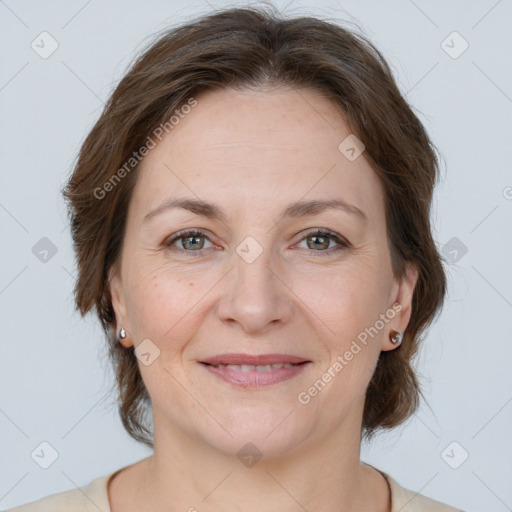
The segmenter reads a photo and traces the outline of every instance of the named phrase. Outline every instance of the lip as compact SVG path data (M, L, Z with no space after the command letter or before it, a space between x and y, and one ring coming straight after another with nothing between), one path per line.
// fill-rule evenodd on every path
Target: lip
M206 363L212 365L224 364L227 365L259 365L284 364L297 364L311 361L301 357L287 354L267 354L255 355L240 353L225 353L202 360L201 363Z
M226 382L244 388L260 388L272 385L291 379L304 371L305 367L309 366L310 361L301 361L289 367L283 367L266 371L255 370L249 370L245 371L226 367L218 367L201 361L201 366L216 377L221 379ZM277 364L283 360L276 363L266 363L269 364ZM253 363L244 363L247 364L255 364Z

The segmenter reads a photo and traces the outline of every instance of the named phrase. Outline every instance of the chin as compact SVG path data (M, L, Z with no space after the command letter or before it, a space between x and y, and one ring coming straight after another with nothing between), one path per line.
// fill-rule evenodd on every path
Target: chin
M296 417L293 421L294 413L290 414L291 408L284 410L280 408L269 409L268 403L264 408L255 406L239 407L233 409L230 413L217 416L219 423L232 435L230 436L221 429L215 429L218 434L214 438L210 438L211 430L202 434L204 439L219 450L233 456L242 457L246 454L251 455L253 451L260 457L274 457L281 456L293 450L307 437L310 430L304 421L298 422Z

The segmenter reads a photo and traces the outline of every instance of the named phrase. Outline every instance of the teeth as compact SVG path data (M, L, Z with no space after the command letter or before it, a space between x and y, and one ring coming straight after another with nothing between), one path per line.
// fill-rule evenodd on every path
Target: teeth
M263 365L247 365L243 364L241 365L231 365L219 364L214 366L218 368L227 368L238 371L242 371L246 372L254 370L261 371L270 371L276 369L283 368L288 368L294 365L290 363L281 364Z

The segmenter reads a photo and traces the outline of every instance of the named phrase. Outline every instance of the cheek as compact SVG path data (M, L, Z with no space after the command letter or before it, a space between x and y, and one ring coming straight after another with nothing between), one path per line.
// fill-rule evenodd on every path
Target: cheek
M315 314L322 321L317 324L323 333L324 345L329 354L331 366L337 364L330 372L335 375L333 390L348 387L355 390L365 388L371 378L381 347L381 340L385 332L379 320L386 307L387 274L385 269L379 267L374 258L361 258L349 263L338 272L331 273L328 279L320 280L322 285L316 290L321 290L309 297L309 302ZM376 329L376 324L382 328Z
M134 281L130 288L129 301L129 308L131 317L136 323L135 327L141 337L151 339L159 344L177 337L172 335L173 331L181 332L189 320L194 314L194 307L200 300L202 293L195 280L191 277L179 276L171 269L160 266L149 271L139 273L140 277Z
M377 320L382 311L386 298L385 294L386 286L382 271L376 265L374 260L369 258L354 259L341 267L311 281L314 285L313 289L311 284L301 292L301 296L307 297L307 301L313 311L334 332L329 331L330 335L338 335L340 340L355 334L354 330L363 329Z

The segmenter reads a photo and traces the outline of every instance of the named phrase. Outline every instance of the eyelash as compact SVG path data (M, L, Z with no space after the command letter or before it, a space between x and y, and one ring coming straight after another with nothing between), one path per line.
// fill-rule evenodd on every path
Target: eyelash
M333 232L323 229L318 229L306 234L299 242L300 242L312 236L317 236L330 238L339 245L336 247L325 250L317 251L309 249L309 254L314 257L324 257L347 248L351 247L350 243L340 236ZM164 246L170 249L170 250L185 253L197 253L193 256L201 256L202 249L196 251L183 249L173 246L174 242L181 239L199 235L204 237L209 240L207 236L203 231L196 229L188 229L177 232L164 242Z

